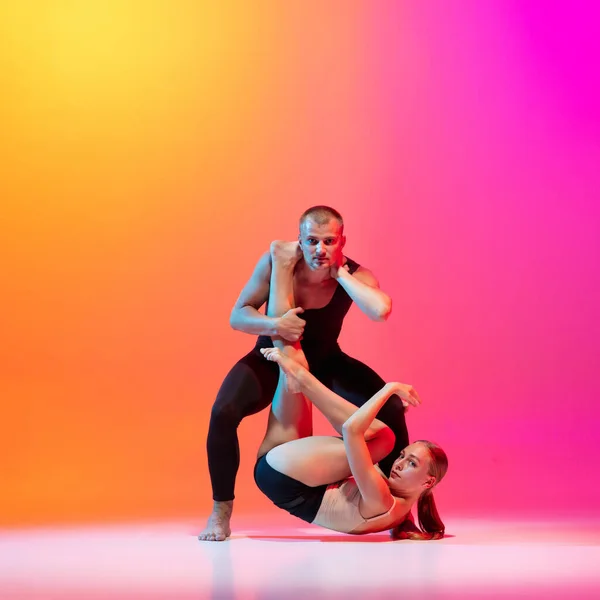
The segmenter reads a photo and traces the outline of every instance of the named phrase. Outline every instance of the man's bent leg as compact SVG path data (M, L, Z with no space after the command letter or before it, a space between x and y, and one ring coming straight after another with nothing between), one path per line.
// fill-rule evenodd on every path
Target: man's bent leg
M198 536L199 540L221 541L230 535L230 522L234 496L235 481L239 465L239 446L236 428L244 417L258 412L268 406L276 389L278 374L277 366L266 361L258 351L252 351L237 363L223 381L212 410L207 441L207 450L209 469L213 493L214 505L206 527Z
M324 368L314 373L322 382L335 392L359 408L385 384L384 380L372 369L363 363L341 352L340 354L328 361ZM386 476L389 476L393 463L409 442L408 432L405 419L405 409L400 398L394 394L386 403L378 413L377 418L388 426L395 435L395 443L391 452L383 459L379 461L379 466Z

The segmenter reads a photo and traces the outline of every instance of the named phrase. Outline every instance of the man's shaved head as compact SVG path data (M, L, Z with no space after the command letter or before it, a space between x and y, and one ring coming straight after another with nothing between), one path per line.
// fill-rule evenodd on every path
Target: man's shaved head
M307 219L311 219L317 224L321 225L326 223L333 219L337 220L343 229L343 219L340 213L336 210L328 206L322 205L317 205L306 210L301 216L299 222L300 228Z

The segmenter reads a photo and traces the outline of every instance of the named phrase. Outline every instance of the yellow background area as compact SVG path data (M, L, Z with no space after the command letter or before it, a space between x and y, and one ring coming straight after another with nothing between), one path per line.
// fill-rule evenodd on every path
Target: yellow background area
M212 402L229 368L252 347L253 338L228 328L229 311L258 258L274 238L294 239L300 213L312 204L331 204L346 217L347 255L373 270L395 305L387 324L372 323L354 307L341 336L342 347L389 379L414 384L425 404L407 417L412 438L434 438L449 452L450 472L439 492L439 510L471 511L483 506L497 510L552 505L556 469L569 462L554 440L577 445L580 455L596 461L598 304L598 213L592 201L600 188L597 102L582 112L576 103L599 61L564 82L550 78L553 49L533 21L517 20L507 5L464 5L464 12L427 3L301 2L5 2L0 11L0 169L1 173L0 430L0 525L204 516L212 506L205 445ZM254 457L267 421L264 413L245 420L239 429L242 459L236 492L236 512L275 511L251 481ZM570 500L587 508L600 505L599 490L584 486ZM570 477L587 474L586 461L569 466Z

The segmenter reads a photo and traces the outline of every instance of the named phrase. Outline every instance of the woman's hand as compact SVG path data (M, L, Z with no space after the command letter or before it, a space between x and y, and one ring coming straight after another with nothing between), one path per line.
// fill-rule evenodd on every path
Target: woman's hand
M391 393L397 395L401 398L402 402L405 407L412 406L419 406L422 402L416 391L411 385L397 382L390 382L385 385Z

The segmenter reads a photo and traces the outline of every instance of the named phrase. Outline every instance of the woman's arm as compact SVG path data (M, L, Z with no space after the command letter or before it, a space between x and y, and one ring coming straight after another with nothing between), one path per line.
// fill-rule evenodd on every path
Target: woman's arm
M405 405L418 405L422 402L411 385L395 383L388 383L368 401L348 418L342 427L342 433L350 468L359 489L363 502L363 516L368 517L386 512L392 506L393 498L386 483L372 463L370 453L365 440L365 434L380 409L393 394L398 394Z

